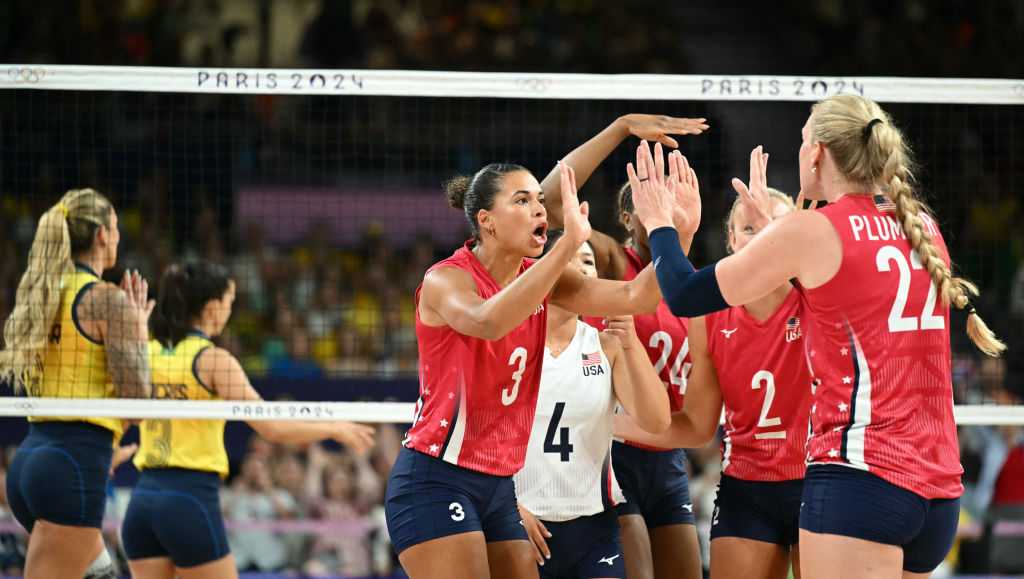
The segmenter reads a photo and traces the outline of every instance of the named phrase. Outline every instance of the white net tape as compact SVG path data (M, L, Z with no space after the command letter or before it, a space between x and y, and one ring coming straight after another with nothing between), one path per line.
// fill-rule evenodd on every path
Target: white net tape
M734 75L628 75L450 72L436 71L362 70L183 68L0 64L0 89L78 90L234 94L335 95L572 99L698 101L815 101L834 94L857 93L882 102L984 104L1024 104L1024 79L995 79Z
M345 420L381 423L410 423L414 413L414 404L395 402L293 402L192 401L172 400L32 398L0 397L0 416L112 417L141 419L152 418L251 420ZM1024 407L988 405L964 405L953 408L956 420L959 425L1024 425Z

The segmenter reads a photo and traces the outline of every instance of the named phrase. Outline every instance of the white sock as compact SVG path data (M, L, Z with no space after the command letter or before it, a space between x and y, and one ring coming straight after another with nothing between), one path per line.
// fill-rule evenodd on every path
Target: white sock
M104 545L104 547L101 552L90 565L85 574L85 578L96 577L100 577L112 570L113 566L113 562L108 551Z

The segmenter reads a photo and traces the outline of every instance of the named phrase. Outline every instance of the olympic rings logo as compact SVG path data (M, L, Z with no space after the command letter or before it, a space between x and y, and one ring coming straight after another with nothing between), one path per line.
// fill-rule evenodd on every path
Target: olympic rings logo
M47 72L45 68L17 67L8 68L8 77L10 81L16 84L36 84L45 79Z
M529 77L525 78L520 78L516 80L517 86L531 92L546 92L550 87L553 82L549 79L533 77Z

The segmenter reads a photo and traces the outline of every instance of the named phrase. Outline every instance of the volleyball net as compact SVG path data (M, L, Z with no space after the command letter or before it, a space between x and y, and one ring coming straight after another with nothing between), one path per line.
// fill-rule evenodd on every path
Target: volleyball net
M38 217L68 189L89 186L106 194L118 210L121 235L118 266L104 275L115 282L124 269L141 271L154 293L168 264L203 259L226 266L238 289L231 321L216 342L236 355L266 402L104 399L23 397L2 389L0 416L87 416L309 420L344 419L399 423L410 421L417 392L413 295L426 267L469 237L464 214L448 208L439 184L456 173L469 174L492 160L518 162L542 179L561 157L627 112L707 118L711 129L701 136L675 137L700 178L704 221L691 253L697 263L708 263L725 255L722 221L735 195L728 180L747 177L749 150L760 143L770 154L769 185L795 194L800 130L814 101L833 94L856 93L881 101L907 136L919 163L919 189L935 210L959 271L982 286L979 309L1003 336L1016 334L1023 307L1014 301L1014 282L1024 254L1024 237L1014 221L1024 180L1024 81L971 79L539 74L297 69L215 69L13 65L0 70L0 227L8 233L0 250L0 319L9 315ZM994 383L1014 367L976 357L963 335L963 319L954 313L954 367L958 421L964 424L1022 424L1024 412L992 405ZM617 218L615 194L633 149L623 142L581 189L596 229L625 237Z

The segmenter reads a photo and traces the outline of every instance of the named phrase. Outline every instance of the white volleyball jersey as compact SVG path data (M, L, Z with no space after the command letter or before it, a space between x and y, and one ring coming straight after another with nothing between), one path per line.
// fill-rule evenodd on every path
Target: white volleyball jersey
M598 329L578 320L576 333L567 348L556 358L545 349L536 414L528 445L525 466L514 477L518 501L540 519L548 521L564 521L600 513L625 500L614 476L611 463L611 445L616 401L613 390L610 364L601 346Z

